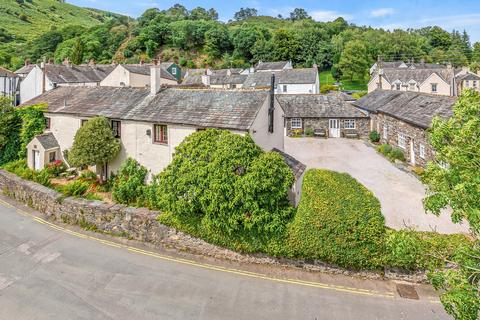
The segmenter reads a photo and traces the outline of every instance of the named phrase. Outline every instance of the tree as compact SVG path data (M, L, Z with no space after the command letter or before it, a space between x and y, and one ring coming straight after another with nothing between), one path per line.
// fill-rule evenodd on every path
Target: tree
M290 14L290 18L292 21L308 19L311 19L306 10L302 8L295 8Z
M33 105L31 106L18 108L16 111L19 115L21 119L21 127L19 136L20 142L20 149L18 155L19 158L23 158L26 157L27 149L27 145L33 138L35 136L42 133L45 129L45 120L44 113L47 108L45 104L40 104L38 105Z
M351 80L355 77L362 79L365 77L369 64L367 58L366 48L362 41L354 40L347 43L341 55L338 67L343 75L347 77Z
M208 53L214 57L221 57L223 53L229 51L231 48L231 42L230 35L227 28L223 25L217 24L212 28L208 30L205 34L205 48Z
M197 8L192 9L189 16L191 20L218 20L218 14L215 9L212 8L207 11L207 10L201 7L197 7Z
M21 119L13 106L9 98L0 96L0 165L3 165L7 163L18 159L18 154L20 147L20 137L19 139L21 124Z
M472 61L480 63L480 42L476 42L473 46L472 59Z
M258 12L257 9L253 8L244 8L242 7L239 11L234 14L234 20L239 21L248 19L248 18L257 16Z
M452 209L451 218L456 223L465 220L469 223L474 239L472 246L463 248L458 252L454 262L458 268L435 273L431 277L431 281L434 287L445 291L441 296L441 300L447 312L456 319L475 320L479 318L480 304L480 176L480 95L472 90L466 90L455 104L453 108L454 115L447 120L437 118L433 120L429 139L432 146L436 151L436 161L428 163L424 176L424 181L427 186L427 196L424 201L425 210L434 214L439 215L442 209L448 207Z
M82 40L79 38L77 38L71 52L70 59L70 60L73 64L78 65L82 63L83 59L84 46Z
M112 195L114 200L118 203L141 206L143 202L146 184L146 179L148 171L145 167L141 165L134 159L128 158L121 166L115 179L112 188Z
M77 132L75 135L73 145L69 153L68 160L70 165L77 166L94 166L92 165L102 166L115 158L121 147L120 143L114 136L108 120L103 117L95 117L86 122Z

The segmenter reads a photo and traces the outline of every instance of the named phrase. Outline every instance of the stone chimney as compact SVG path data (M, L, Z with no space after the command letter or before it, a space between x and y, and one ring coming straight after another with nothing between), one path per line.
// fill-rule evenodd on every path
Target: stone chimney
M150 93L153 97L154 96L160 91L162 82L161 73L161 66L159 65L153 64L155 65L150 66Z
M64 62L63 60L63 65L69 67L73 66L72 65L69 59L70 58L65 58Z
M48 59L47 64L53 64L54 63L53 59L49 58L51 59Z
M115 66L117 65L117 61L116 60L112 60L112 63L111 64Z
M24 65L26 66L30 65L30 58L29 60L28 58L24 60Z
M93 68L97 67L96 66L96 62L95 59L91 58L93 59L90 59L88 65Z
M449 61L447 64L447 69L452 69L453 68L451 63Z
M271 78L270 93L269 101L268 118L268 130L269 134L274 132L274 113L275 107L274 103L275 97L275 73L272 72Z

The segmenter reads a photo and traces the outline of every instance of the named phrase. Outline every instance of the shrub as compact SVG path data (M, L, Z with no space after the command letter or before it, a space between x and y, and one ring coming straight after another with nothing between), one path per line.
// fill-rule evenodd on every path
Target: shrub
M293 129L291 134L293 138L294 137L301 137L302 133L302 129Z
M309 137L312 137L314 135L314 131L313 128L309 127L305 129L305 135Z
M213 233L217 232L231 234L243 231L251 231L255 234L267 232L280 232L289 220L291 209L288 200L288 191L294 180L292 173L282 157L274 153L264 153L249 136L241 136L227 131L210 129L189 135L177 148L172 162L154 181L156 192L148 191L151 198L153 194L153 201L149 200L149 205L184 217L197 216L203 225Z
M458 249L468 245L470 242L466 236L460 234L446 235L430 232L419 232L411 230L400 230L402 231L389 230L386 243L386 264L391 267L396 267L409 270L424 269L435 269L445 267L445 260L451 261Z
M119 203L140 206L143 202L145 190L145 183L148 171L145 167L141 165L135 160L129 157L121 166L112 186L112 195L114 200Z
M7 164L5 164L3 168L7 171L12 173L22 178L23 179L29 180L33 180L33 179L35 175L35 171L28 168L26 159L19 159L21 160L14 161Z
M92 171L88 170L84 170L83 172L82 170L78 178L78 179L88 183L91 184L96 184L98 180L98 177L96 173Z
M352 95L353 98L358 99L362 98L364 96L369 92L365 91L357 91L359 92L354 92Z
M320 92L323 94L327 93L331 91L338 91L338 87L334 85L330 84L325 84L320 86Z
M34 173L33 177L33 181L43 185L50 188L52 185L50 181L51 177L51 175L46 168L42 170Z
M380 138L380 134L377 131L373 130L375 131L371 131L369 135L369 138L371 142L375 143L379 142Z
M389 154L388 156L391 161L399 160L401 161L405 161L405 157L404 153L401 149L397 148L393 148Z
M382 154L386 156L391 152L392 148L392 146L388 144L385 143L377 147L376 150Z
M378 199L368 190L349 175L345 173L339 173L326 170L310 169L305 175L303 183L302 196L296 215L288 230L287 248L291 255L302 258L315 259L349 268L365 268L372 269L383 266L384 243L386 230Z
M57 160L47 165L46 169L51 176L57 177L59 176L66 171L67 168L64 162L60 160Z
M71 196L77 197L81 197L85 195L89 189L91 185L87 182L79 180L76 180L68 184L61 186L57 188L61 193L68 197Z

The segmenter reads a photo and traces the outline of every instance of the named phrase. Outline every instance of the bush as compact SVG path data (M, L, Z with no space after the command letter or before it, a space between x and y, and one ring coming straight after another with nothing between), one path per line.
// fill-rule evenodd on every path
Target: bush
M91 185L87 182L79 180L75 180L75 181L65 185L57 187L57 190L63 194L68 197L72 196L75 197L81 197L85 195L88 191Z
M135 160L129 157L121 166L112 186L112 195L114 200L119 203L130 205L140 206L144 203L145 183L148 171L145 167L141 165Z
M309 137L312 137L314 135L314 131L313 128L309 127L305 129L305 135Z
M352 95L352 97L358 100L359 99L366 95L369 92L365 91L360 91L358 92L354 92Z
M51 175L46 168L42 170L34 173L33 177L33 181L35 182L43 185L50 188L52 185L50 181L51 177Z
M375 131L371 131L369 135L369 138L371 142L375 143L379 142L380 138L380 134L377 131L373 130Z
M317 259L343 267L361 269L361 268L374 269L383 266L383 259L386 230L378 199L368 190L349 175L345 173L339 173L326 170L310 169L304 176L302 197L295 217L288 229L287 245L289 253L295 257L310 259Z
M84 170L83 172L82 170L78 178L78 179L82 181L87 182L90 184L96 184L98 181L98 177L96 173L92 171L88 170Z
M177 148L172 162L154 181L156 192L148 191L149 197L155 197L148 201L150 206L184 217L197 216L203 225L212 232L231 234L243 231L251 231L253 235L269 233L281 232L291 217L291 209L288 199L288 191L294 180L293 174L281 156L275 153L264 153L249 136L241 136L227 131L211 129L189 135Z
M376 149L378 152L386 156L392 151L392 146L388 144L383 144L379 146Z
M448 235L439 234L431 232L419 232L411 230L400 230L402 231L389 230L386 243L386 264L391 267L395 267L409 270L426 269L435 269L445 267L445 260L451 260L458 249L469 244L469 240L465 236L460 234Z
M399 148L393 148L391 145L387 144L383 144L379 146L378 146L376 150L381 153L385 156L391 161L399 160L400 161L405 161L405 156L403 151Z
M338 91L338 87L334 85L330 84L325 84L320 86L320 92L323 94L327 93L331 91Z
M65 172L67 168L64 162L60 160L57 160L47 165L46 169L51 176L58 177L63 173Z
M23 179L29 180L33 180L33 179L35 175L35 171L28 168L26 159L22 159L20 160L14 161L6 164L2 167L7 171L10 172L22 178Z
M293 129L291 133L291 136L294 137L301 137L302 135L302 129Z

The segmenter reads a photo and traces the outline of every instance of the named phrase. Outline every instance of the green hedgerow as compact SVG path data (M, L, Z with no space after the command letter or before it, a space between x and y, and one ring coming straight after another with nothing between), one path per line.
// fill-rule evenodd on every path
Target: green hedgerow
M373 269L383 266L384 245L386 230L384 218L381 212L379 201L372 193L348 174L318 169L309 169L305 175L303 182L302 197L295 217L288 230L287 246L292 256L310 259L316 259L343 267L360 269L364 268Z

